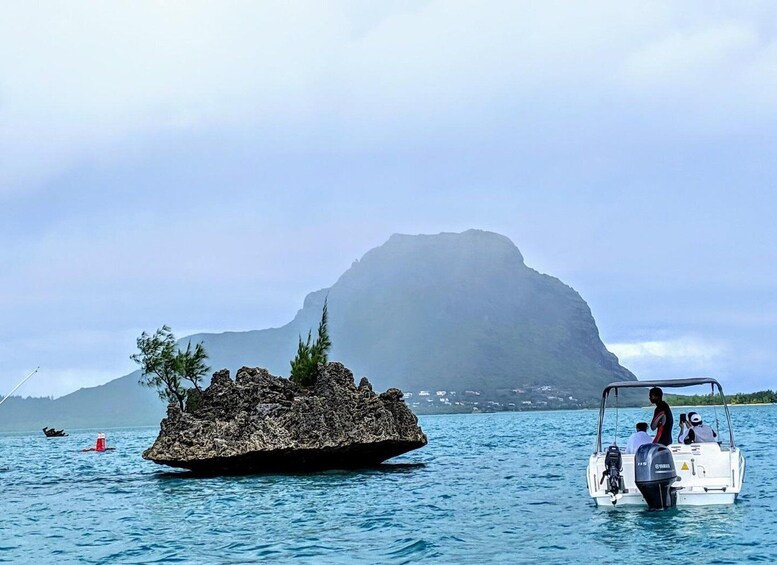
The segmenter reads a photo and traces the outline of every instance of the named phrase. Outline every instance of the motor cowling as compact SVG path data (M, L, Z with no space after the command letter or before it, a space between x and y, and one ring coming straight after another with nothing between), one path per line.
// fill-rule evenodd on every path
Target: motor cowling
M673 485L677 479L672 453L666 446L659 444L646 444L639 447L635 455L635 483L651 510L656 510L672 508L676 505L676 490Z
M615 504L622 496L620 492L622 489L622 479L621 475L622 467L622 457L619 448L615 445L611 445L608 449L604 459L605 469L601 479L600 484L606 480L607 484L605 491L610 494L612 503Z

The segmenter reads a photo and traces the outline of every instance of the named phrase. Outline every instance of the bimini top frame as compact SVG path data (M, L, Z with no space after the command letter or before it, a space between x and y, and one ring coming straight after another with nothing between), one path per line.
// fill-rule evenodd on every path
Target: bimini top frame
M691 378L689 379L657 380L647 381L631 381L613 382L606 386L603 390L600 408L595 454L602 451L601 442L603 421L606 403L610 391L614 390L616 395L618 390L622 388L651 388L656 387L663 388L679 388L709 384L713 395L716 387L718 391L724 407L730 436L730 447L735 447L733 431L729 410L721 385L717 380L710 378Z

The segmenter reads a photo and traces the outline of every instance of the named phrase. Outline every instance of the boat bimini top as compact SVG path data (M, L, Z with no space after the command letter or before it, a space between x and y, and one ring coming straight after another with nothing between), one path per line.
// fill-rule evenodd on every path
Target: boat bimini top
M735 447L734 437L729 410L722 388L719 382L712 378L702 378L696 378L661 380L639 381L623 381L610 383L603 389L599 415L598 429L594 453L598 453L602 452L602 430L604 414L607 400L611 391L614 391L616 402L616 415L618 408L617 404L618 392L619 389L631 388L649 388L658 387L662 389L671 388L678 388L705 385L709 384L711 389L711 394L715 394L716 387L725 411L728 426L731 448ZM717 424L718 432L720 426ZM616 431L617 429L617 419L616 421Z

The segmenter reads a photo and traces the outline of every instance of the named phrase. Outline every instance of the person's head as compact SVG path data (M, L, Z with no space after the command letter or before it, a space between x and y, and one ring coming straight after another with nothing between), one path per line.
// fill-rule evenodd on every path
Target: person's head
M694 426L702 424L702 419L700 415L698 413L694 412L689 412L688 416L688 420L692 426Z
M645 422L640 422L636 424L636 430L639 431L643 432L647 432L648 424Z
M651 403L655 404L662 400L663 396L662 389L658 387L654 387L649 390L649 398Z

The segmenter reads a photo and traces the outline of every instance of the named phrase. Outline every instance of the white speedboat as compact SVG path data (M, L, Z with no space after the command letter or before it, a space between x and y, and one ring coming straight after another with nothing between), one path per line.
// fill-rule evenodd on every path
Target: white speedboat
M614 382L603 389L596 441L587 469L587 481L589 494L599 506L630 505L659 509L688 505L712 505L733 504L742 488L745 471L745 458L735 443L729 410L720 384L710 377L676 380ZM690 444L674 443L668 446L657 444L647 444L640 447L635 454L624 453L624 446L617 445L618 431L617 405L618 391L622 389L658 387L662 389L709 385L713 393L719 393L729 431L723 436L716 415L714 425L717 441ZM614 443L605 449L602 448L602 435L606 404L610 393L614 393L616 409Z

